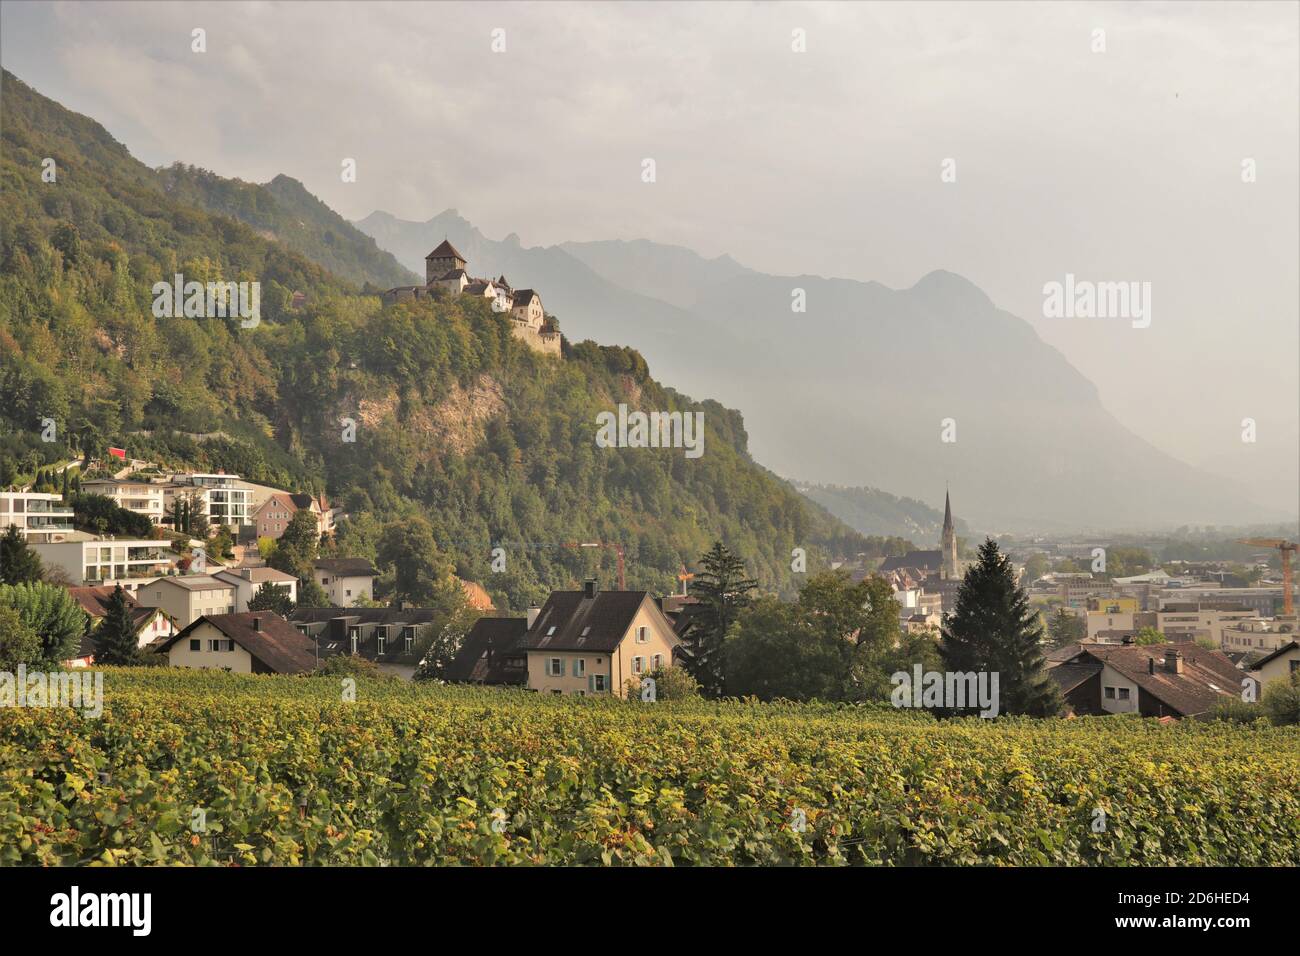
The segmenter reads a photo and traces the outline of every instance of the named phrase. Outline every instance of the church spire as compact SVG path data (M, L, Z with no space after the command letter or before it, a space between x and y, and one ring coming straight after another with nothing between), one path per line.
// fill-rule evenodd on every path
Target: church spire
M958 578L958 569L957 546L954 521L952 515L949 492L945 490L945 512L941 538L941 577L948 579Z

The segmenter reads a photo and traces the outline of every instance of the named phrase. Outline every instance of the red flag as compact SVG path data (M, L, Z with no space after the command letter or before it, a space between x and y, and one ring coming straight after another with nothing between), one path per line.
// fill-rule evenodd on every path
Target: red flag
M126 459L126 452L124 448L109 447L108 451L110 455L122 459Z

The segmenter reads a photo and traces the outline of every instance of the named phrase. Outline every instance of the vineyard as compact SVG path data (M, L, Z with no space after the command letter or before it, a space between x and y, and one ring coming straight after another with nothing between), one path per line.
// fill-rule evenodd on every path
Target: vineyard
M1135 718L937 721L924 714L835 706L691 702L633 703L361 680L350 702L338 678L258 677L176 670L106 671L104 716L92 720L71 709L0 709L0 863L11 865L144 864L255 865L390 864L883 865L1293 865L1300 864L1300 729L1187 722L1168 726Z

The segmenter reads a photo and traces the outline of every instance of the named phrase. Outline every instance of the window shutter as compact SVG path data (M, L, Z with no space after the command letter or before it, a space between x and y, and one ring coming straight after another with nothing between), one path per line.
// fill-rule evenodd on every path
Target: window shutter
M565 676L566 670L565 661L562 657L559 661L559 676Z
M594 693L595 691L595 675L593 674L588 677L589 692Z

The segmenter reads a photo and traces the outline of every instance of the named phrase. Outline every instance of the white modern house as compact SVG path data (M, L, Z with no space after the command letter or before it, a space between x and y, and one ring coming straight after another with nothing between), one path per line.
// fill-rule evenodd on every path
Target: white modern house
M16 526L29 543L48 543L64 541L73 530L73 508L64 505L61 495L46 493L0 491L0 533L6 531L10 525Z
M155 525L161 524L165 513L164 509L165 497L163 486L142 480L92 479L81 482L81 489L84 493L99 495L110 498L119 507L147 517Z
M178 555L163 541L108 536L97 537L73 530L67 534L65 540L49 542L30 542L30 546L40 557L44 565L61 568L74 586L110 586L120 583L125 590L134 593L141 584L170 572Z

